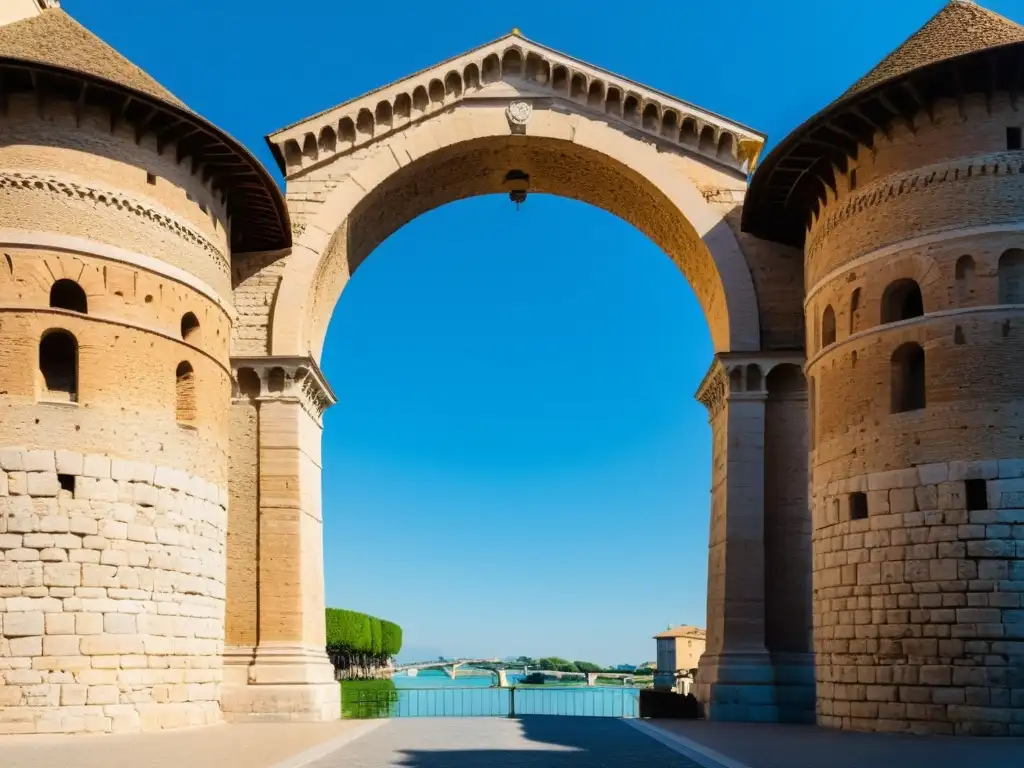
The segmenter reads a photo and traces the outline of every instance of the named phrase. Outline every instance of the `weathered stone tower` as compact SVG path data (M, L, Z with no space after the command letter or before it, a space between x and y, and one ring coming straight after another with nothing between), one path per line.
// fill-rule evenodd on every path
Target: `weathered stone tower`
M972 3L955 0L843 96L794 132L766 159L754 177L744 213L746 231L805 249L807 364L811 409L814 625L819 723L846 729L988 734L1024 734L1024 403L1022 389L1024 345L1024 156L1023 152L1024 28Z
M190 111L175 97L71 19L51 0L4 0L0 14L0 512L0 732L104 731L207 723L218 719L224 627L228 422L231 379L229 344L232 325L230 254L279 247L289 239L283 202L272 180L239 144Z

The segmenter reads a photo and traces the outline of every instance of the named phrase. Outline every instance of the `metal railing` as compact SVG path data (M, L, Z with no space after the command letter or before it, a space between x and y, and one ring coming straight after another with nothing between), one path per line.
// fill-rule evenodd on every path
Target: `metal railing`
M639 690L626 688L518 687L460 687L412 688L387 691L356 691L346 704L346 717L362 719L405 717L516 717L526 715L547 715L622 718L635 718L639 716Z

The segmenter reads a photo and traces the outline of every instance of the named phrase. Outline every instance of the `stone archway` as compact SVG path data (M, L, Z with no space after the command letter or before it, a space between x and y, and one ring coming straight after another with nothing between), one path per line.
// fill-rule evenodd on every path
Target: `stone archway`
M320 490L320 416L334 398L317 368L330 316L350 276L380 242L416 216L445 203L476 195L500 192L549 193L585 201L619 216L647 234L676 263L692 285L709 324L717 357L698 395L710 411L714 454L708 600L708 650L701 662L700 690L712 717L771 720L782 717L765 630L764 476L767 378L776 365L802 362L801 352L765 354L754 272L727 217L738 210L746 187L745 174L764 138L742 126L583 64L513 35L278 132L269 139L286 173L295 244L287 253L262 255L236 268L235 304L248 318L235 336L233 366L241 385L232 410L227 641L223 703L226 714L322 719L337 715L338 695L323 648L324 598ZM783 500L788 507L807 511L805 482L798 493ZM735 384L729 371L743 371Z
M342 179L335 176L338 159L300 176L302 188L312 187L325 198L307 220L289 258L275 303L270 342L273 354L310 354L318 360L332 309L348 279L377 244L413 218L437 206L475 195L506 192L515 181L505 181L510 172L521 171L528 177L528 191L576 198L611 212L642 230L671 257L692 285L707 317L716 351L757 351L760 337L756 295L744 255L722 214L708 205L690 174L697 174L742 188L743 182L735 170L712 165L687 167L685 154L667 155L663 149L583 114L570 111L536 110L519 135L512 133L505 103L466 104L382 140L361 157L347 162Z

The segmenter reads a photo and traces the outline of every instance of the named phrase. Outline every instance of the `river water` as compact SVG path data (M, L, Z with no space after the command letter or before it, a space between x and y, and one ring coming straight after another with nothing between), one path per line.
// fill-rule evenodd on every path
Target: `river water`
M398 699L391 715L404 717L441 716L499 716L539 714L608 717L638 717L639 688L618 686L550 685L518 687L514 690L496 687L496 676L459 676L454 681L443 672L430 670L413 677L399 675L393 678ZM522 675L508 674L509 683L514 686L523 679Z

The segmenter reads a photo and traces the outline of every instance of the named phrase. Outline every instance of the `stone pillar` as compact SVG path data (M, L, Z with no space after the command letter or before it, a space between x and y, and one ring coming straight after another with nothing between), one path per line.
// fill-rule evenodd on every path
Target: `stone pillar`
M721 355L715 359L696 396L708 409L713 438L713 458L707 604L707 646L698 666L697 694L710 720L775 722L786 717L779 709L774 666L766 644L765 496L766 374L778 365L792 361L784 357Z
M336 400L314 362L307 358L233 358L237 382L253 373L259 378L258 415L258 488L256 645L250 650L247 645L231 646L226 663L234 669L223 694L223 708L227 719L296 720L319 721L340 718L340 694L332 666L325 652L325 632L321 500L321 454L322 412ZM229 574L228 582L244 584L241 574ZM244 685L238 670L246 668ZM243 444L240 434L232 446ZM245 604L236 606L244 616ZM237 608L228 604L229 615Z

